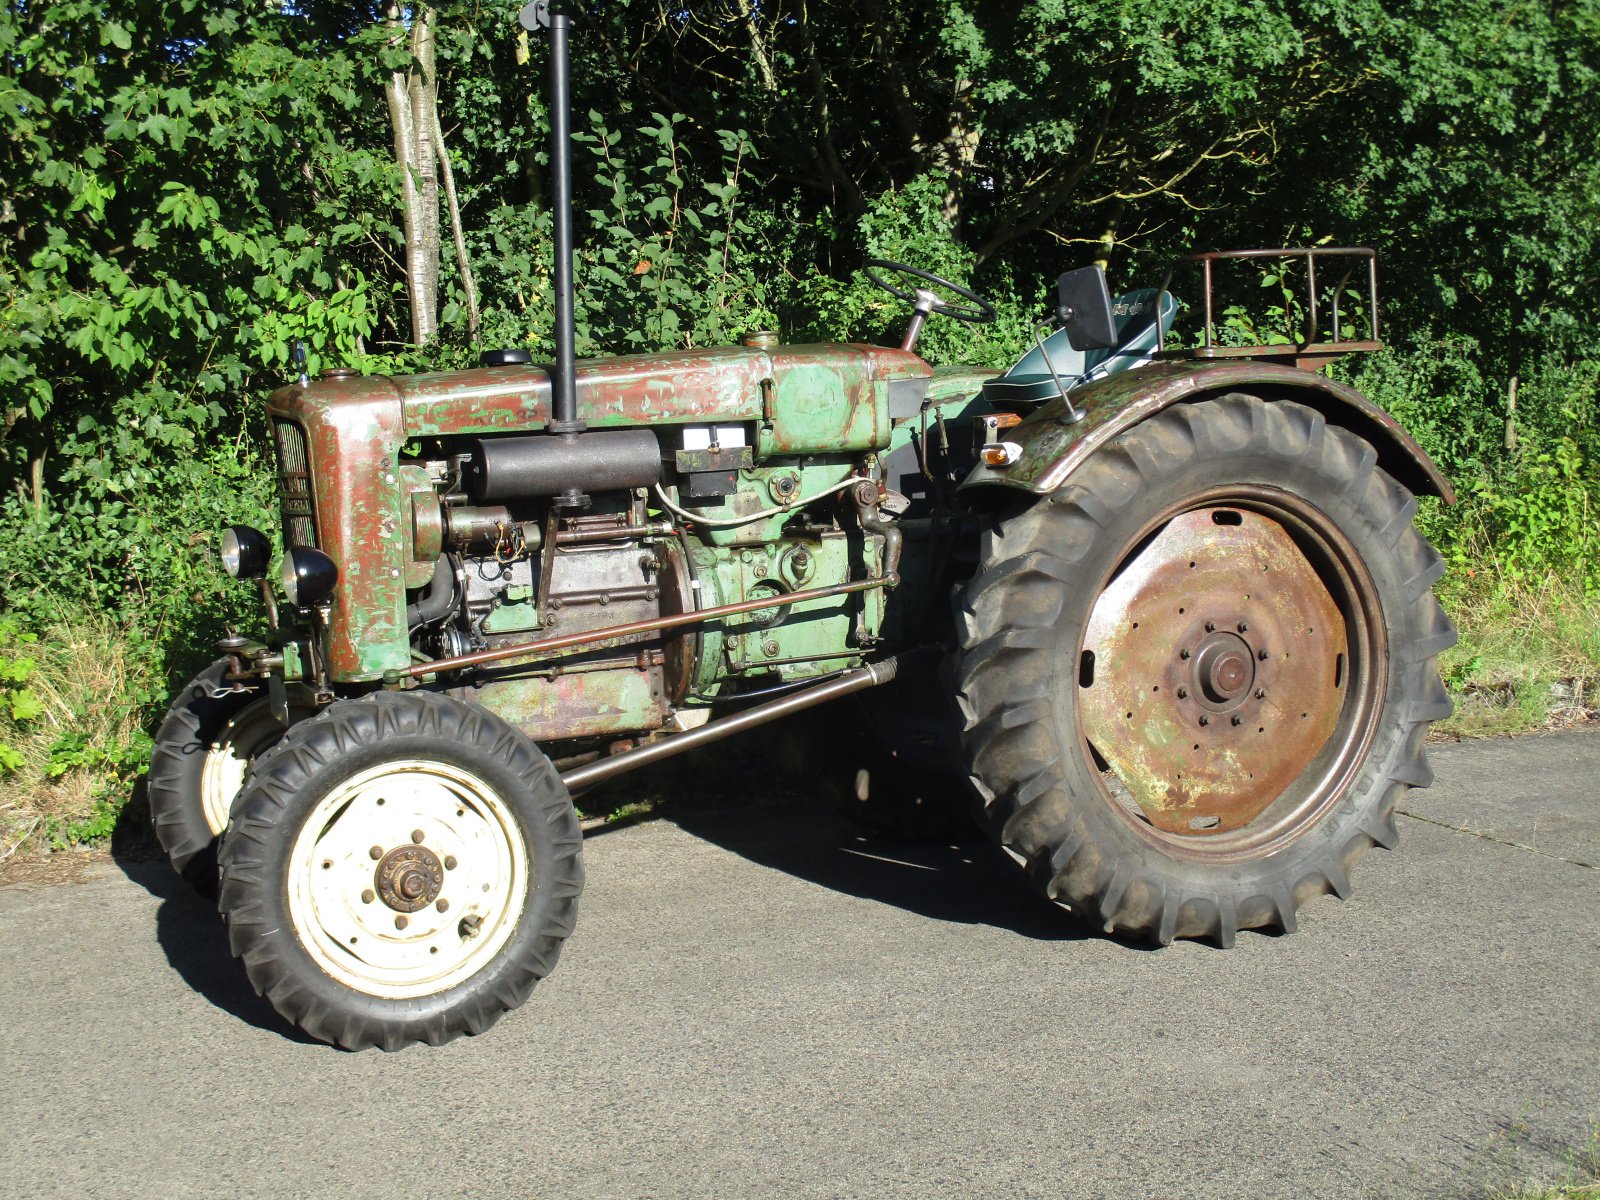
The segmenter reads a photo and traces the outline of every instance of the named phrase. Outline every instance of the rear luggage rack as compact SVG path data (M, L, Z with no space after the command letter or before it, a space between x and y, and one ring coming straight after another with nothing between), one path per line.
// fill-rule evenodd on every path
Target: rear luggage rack
M1346 353L1375 351L1384 348L1378 333L1376 254L1373 249L1354 247L1313 247L1202 252L1184 256L1178 263L1199 263L1202 273L1204 333L1200 346L1163 350L1162 358L1217 359L1242 357L1276 359L1304 369L1319 369ZM1303 327L1296 329L1296 312L1285 306L1282 342L1224 346L1218 343L1214 297L1215 264L1225 261L1267 259L1304 260ZM1344 338L1339 301L1349 288L1350 280L1364 268L1366 290L1365 307L1366 338ZM1328 337L1323 338L1318 302L1317 268L1319 259L1347 259L1331 295L1332 322Z

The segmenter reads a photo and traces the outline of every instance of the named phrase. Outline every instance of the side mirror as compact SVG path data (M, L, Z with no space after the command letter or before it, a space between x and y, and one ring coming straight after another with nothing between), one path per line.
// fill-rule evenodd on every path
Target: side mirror
M1110 297L1103 269L1096 265L1066 272L1058 277L1058 307L1055 315L1057 322L1065 328L1071 347L1080 351L1111 348L1118 344Z

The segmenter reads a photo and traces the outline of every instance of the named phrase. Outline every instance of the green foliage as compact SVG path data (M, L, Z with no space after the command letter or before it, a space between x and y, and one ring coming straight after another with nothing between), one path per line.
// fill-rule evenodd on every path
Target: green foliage
M37 668L37 661L21 652L21 648L36 640L34 635L22 631L14 619L0 618L0 704L13 727L33 720L42 714L42 706L37 695L27 684ZM0 774L11 774L24 765L24 756L15 748L0 739Z

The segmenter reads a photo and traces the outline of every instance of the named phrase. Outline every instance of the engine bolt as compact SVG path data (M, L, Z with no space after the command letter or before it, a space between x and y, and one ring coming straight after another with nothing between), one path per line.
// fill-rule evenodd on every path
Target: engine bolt
M379 846L375 845L370 848L369 853L370 858L376 861L383 857L383 849Z
M366 889L361 894L361 899L363 903L369 904L375 901L376 897L376 893L370 889Z
M442 898L436 902L436 910L442 913L447 911L449 907L449 900Z
M1205 726L1209 725L1209 716L1205 715L1201 715L1199 718L1199 723L1201 726Z
M1258 658L1262 661L1266 661L1269 657L1269 652L1265 649L1261 649L1258 653Z
M402 930L406 928L409 923L409 919L406 915L402 914L395 917L394 923L397 930Z
M1211 621L1207 621L1204 626L1206 633L1214 632L1216 628L1215 622Z
M1179 699L1186 699L1188 695L1188 689L1185 687L1179 687L1176 694Z
M452 855L447 855L442 862L446 870L454 870L457 865L457 859Z
M1238 632L1243 633L1248 632L1248 624L1244 621L1240 621L1237 625Z
M1231 724L1236 727L1242 724L1242 718L1235 714L1231 719Z
M424 840L424 831L418 829L412 831L411 839L414 844L421 844Z

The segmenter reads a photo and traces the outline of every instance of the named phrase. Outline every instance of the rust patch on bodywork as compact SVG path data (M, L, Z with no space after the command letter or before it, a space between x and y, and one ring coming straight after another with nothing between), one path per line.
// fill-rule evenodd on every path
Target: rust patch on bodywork
M281 388L268 399L269 415L296 423L306 435L319 545L340 570L328 622L327 665L335 682L375 678L410 661L410 641L404 618L410 513L404 510L404 493L398 470L398 455L404 440L401 399L395 385L381 377L323 380L311 386Z
M1334 734L1345 703L1349 670L1346 623L1318 573L1278 520L1245 507L1227 505L1191 510L1172 519L1134 555L1095 602L1078 667L1077 690L1080 729L1145 818L1160 831L1188 835L1223 834L1242 828L1260 816L1310 766Z
M882 448L888 442L887 381L928 373L921 359L897 350L863 345L777 346L770 351L737 347L600 358L577 364L576 383L579 416L593 429L660 424L762 422L761 455ZM397 378L391 382L402 402L407 437L474 435L535 431L546 426L550 418L550 383L547 368L532 365L489 368ZM314 385L319 390L336 391L331 381Z
M1414 493L1439 496L1447 503L1454 503L1453 488L1434 462L1394 418L1351 387L1311 372L1262 362L1162 362L1120 373L1072 391L1073 402L1085 415L1077 422L1064 421L1068 409L1060 398L1038 406L1007 437L1022 447L1022 455L1008 467L989 467L980 464L962 484L962 489L995 485L1041 494L1052 493L1097 450L1126 429L1175 404L1242 388L1272 397L1293 399L1317 409L1370 441L1379 455L1380 465Z

